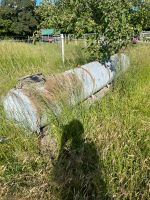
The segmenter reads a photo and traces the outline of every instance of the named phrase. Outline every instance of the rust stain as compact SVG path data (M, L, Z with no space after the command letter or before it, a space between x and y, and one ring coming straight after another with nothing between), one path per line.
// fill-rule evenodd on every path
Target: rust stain
M78 95L80 91L82 94L82 84L80 80L79 80L77 76L72 73L69 73L64 75L63 74L59 74L55 76L53 76L47 79L45 83L44 88L47 92L46 92L47 94L46 95L48 99L53 100L69 99L68 97L75 95Z
M47 107L51 107L52 109L56 107L58 103L64 103L70 105L72 100L74 102L76 97L77 99L79 95L81 96L83 91L83 87L82 83L77 76L73 73L70 73L66 74L59 74L51 76L45 77L44 81L42 80L38 82L34 81L28 81L25 76L25 79L21 80L21 90L22 88L24 94L29 98L33 106L36 110L39 117L41 115L43 111L45 111ZM42 87L43 89L42 91L38 90L38 87Z

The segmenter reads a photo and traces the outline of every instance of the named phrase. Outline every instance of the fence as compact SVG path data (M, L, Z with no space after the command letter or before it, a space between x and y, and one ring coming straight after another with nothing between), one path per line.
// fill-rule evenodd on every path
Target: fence
M12 36L0 36L0 41L5 40L13 41L22 42L28 42L29 44L29 36L16 36L10 35Z
M36 40L43 43L46 42L51 43L55 43L59 45L60 45L61 49L61 53L63 65L65 61L65 44L68 44L70 42L75 42L73 43L77 45L80 43L78 42L83 43L83 44L86 48L87 44L87 38L88 40L89 36L93 36L97 35L94 33L90 33L92 34L84 34L82 37L78 38L73 34L62 34L54 36L40 36L42 37L37 39L36 36L30 37L32 36L15 36L11 35L10 37L2 36L0 36L0 41L6 40L19 42L23 42L31 44L35 44Z
M82 43L86 48L87 46L87 41L90 37L93 38L93 42L95 40L96 34L97 33L86 33L88 34L84 34L79 38L77 37L73 34L62 34L54 36L40 36L42 37L38 40L43 43L46 42L51 43L55 43L59 45L60 45L61 49L61 53L63 65L65 61L65 44L68 44L69 42L73 42L77 45ZM28 36L27 37L23 36L18 36L4 37L0 36L0 41L3 40L7 39L19 42L34 43L35 43L36 39L37 39L36 37L32 37ZM140 42L150 42L150 31L142 31L140 35ZM103 40L103 37L101 37L101 40Z
M61 41L61 52L63 64L64 64L65 60L65 45L63 44L67 43L66 44L70 42L70 41L74 41L77 46L80 41L80 43L82 42L86 48L87 46L87 39L91 36L95 36L96 34L94 33L90 33L92 34L84 34L82 37L78 38L74 35L72 34L61 34L59 38L61 39L59 41L57 37L57 42L60 41Z
M142 33L141 31L140 38L142 41L146 41L150 42L150 31L143 31Z

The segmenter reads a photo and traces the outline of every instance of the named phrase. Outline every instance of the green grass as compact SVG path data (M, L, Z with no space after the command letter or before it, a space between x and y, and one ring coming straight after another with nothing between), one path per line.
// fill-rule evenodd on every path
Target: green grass
M42 141L40 146L36 135L16 126L14 123L7 120L1 104L0 108L0 135L9 137L11 139L4 143L0 143L0 181L1 185L0 189L1 199L45 199L56 200L60 199L65 200L98 200L102 199L133 200L145 200L150 199L149 191L150 189L150 140L149 142L150 127L150 46L142 45L137 45L129 47L128 52L131 59L131 65L130 69L115 80L114 87L103 99L101 102L96 102L89 107L85 104L81 104L71 109L66 107L61 115L57 120L52 116L51 124L48 128L46 139ZM16 84L18 78L25 75L40 72L46 74L57 73L86 62L85 56L82 52L81 47L74 45L66 45L66 55L67 59L65 65L62 65L59 46L55 45L51 45L39 44L35 46L27 44L11 42L0 42L0 96L2 97L11 88ZM49 147L48 141L49 137L51 142Z

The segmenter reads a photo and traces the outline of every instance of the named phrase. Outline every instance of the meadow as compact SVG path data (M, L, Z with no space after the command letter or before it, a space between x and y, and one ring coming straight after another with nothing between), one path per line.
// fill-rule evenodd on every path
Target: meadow
M110 91L101 101L97 101L88 107L85 103L72 108L66 108L58 119L52 116L51 125L48 127L46 140L39 146L39 140L37 135L21 128L14 123L6 119L2 104L0 101L0 137L8 137L8 141L0 143L0 195L1 199L9 199L13 200L24 199L77 200L112 200L146 200L150 199L150 98L150 44L138 44L136 45L130 45L126 52L129 56L131 60L131 66L128 71L118 77L114 82L113 88ZM60 46L53 44L39 44L35 45L15 42L11 41L0 41L0 98L2 99L9 89L14 87L20 77L40 72L47 75L61 72L87 62L89 60L82 49L82 45L70 44L66 44L65 49L66 60L64 65L62 64L60 50ZM49 139L50 144L46 144Z

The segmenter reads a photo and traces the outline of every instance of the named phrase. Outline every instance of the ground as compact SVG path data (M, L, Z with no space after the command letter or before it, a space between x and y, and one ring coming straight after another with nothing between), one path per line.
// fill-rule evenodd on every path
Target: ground
M39 144L37 135L18 127L14 123L7 120L1 104L0 105L0 135L9 138L9 140L0 144L0 194L2 199L27 199L76 200L87 199L91 200L108 199L123 200L128 199L145 200L149 199L150 184L149 179L150 147L149 143L150 121L150 45L146 44L139 44L128 47L127 52L131 60L131 65L130 69L115 80L114 85L108 94L104 97L102 101L97 101L89 107L85 103L77 106L72 109L66 108L58 120L51 115L51 126L48 127L47 134L47 138L51 138L51 148L47 148L43 149ZM59 45L45 44L38 44L36 45L4 41L0 43L0 94L1 98L17 83L17 79L26 75L41 72L45 74L57 73L79 65L88 61L80 45L70 44L66 44L65 48L66 52L66 62L64 66L62 63Z

